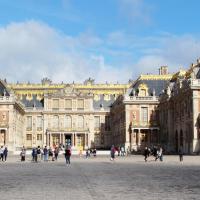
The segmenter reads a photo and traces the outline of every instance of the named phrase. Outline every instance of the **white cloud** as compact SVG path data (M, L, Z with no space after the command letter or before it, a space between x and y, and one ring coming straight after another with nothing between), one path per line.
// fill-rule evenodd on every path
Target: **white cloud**
M51 77L54 82L70 82L74 81L78 82L82 82L89 77L95 78L97 82L112 81L110 82L122 81L126 82L126 77L120 76L120 71L113 66L107 65L104 61L104 56L100 53L94 53L90 52L90 49L94 48L102 43L101 39L91 33L83 33L76 37L65 35L53 29L45 24L34 21L28 21L21 23L12 23L5 27L0 27L0 58L1 78L6 78L10 81L25 81L38 82L45 76Z
M119 8L122 14L127 17L130 22L137 22L138 24L141 23L150 24L152 21L151 17L151 13L153 9L153 6L149 4L148 4L143 0L118 0L119 4Z
M182 65L186 70L188 65L197 59L200 48L200 39L191 35L185 35L179 36L168 34L163 34L152 37L148 37L144 38L128 34L122 31L116 31L103 38L98 36L91 31L87 31L76 36L66 35L54 29L43 23L34 21L28 21L26 22L9 24L5 27L0 27L0 59L1 79L7 78L9 82L23 81L39 82L42 78L47 76L55 82L62 82L69 83L73 81L77 82L81 82L90 77L94 78L98 82L128 82L129 78L135 78L142 73L157 73L158 68L162 65L168 65L171 72L176 72Z
M170 37L164 38L160 38L160 42L161 46L158 48L154 49L152 48L146 49L146 53L142 56L140 58L135 64L135 68L138 69L137 72L141 73L154 73L158 72L159 67L164 65L169 67L169 69L170 73L174 73L181 69L183 69L187 70L189 67L190 63L195 62L198 57L200 57L200 40L196 40L194 36L184 35L179 37L171 35Z

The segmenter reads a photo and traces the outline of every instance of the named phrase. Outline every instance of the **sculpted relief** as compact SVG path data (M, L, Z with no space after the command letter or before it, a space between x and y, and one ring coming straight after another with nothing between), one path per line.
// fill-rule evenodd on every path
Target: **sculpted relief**
M0 111L0 125L6 125L8 122L8 112L6 111Z

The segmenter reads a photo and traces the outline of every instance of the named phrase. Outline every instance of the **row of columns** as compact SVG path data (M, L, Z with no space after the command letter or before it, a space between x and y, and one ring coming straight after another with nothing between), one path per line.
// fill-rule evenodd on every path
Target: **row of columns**
M79 136L82 137L83 141L83 148L88 147L89 143L89 138L88 133L57 133L47 132L46 139L46 145L48 146L52 146L53 144L53 136L55 136L56 135L59 139L59 144L64 144L66 143L65 138L66 134L68 136L71 136L71 145L72 147L76 147L77 145L78 138Z
M132 132L130 136L131 136L130 141L131 145L140 147L142 143L142 138L141 136L143 132L145 134L144 143L146 143L146 145L150 145L152 143L158 142L158 133L159 129L155 128L157 129L149 129L137 128L139 129L134 128L133 130L132 128ZM156 133L157 141L154 142L153 139L154 135L153 131L156 130ZM144 132L140 131L142 130L146 130Z

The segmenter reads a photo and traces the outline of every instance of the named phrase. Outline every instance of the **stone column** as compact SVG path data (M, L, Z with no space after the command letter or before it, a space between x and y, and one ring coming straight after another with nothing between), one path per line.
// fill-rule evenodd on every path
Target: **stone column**
M84 141L83 139L84 143L84 148L85 150L87 146L86 139L86 133L84 133Z
M74 144L74 133L72 133L71 136L71 145L73 148Z
M47 131L46 136L46 146L49 146L49 133Z
M138 130L138 145L140 148L141 144L141 133L139 128Z
M89 143L88 139L89 137L88 136L88 132L86 136L87 140L86 139L87 143L87 147Z
M51 146L51 133L49 133L49 144L48 144L50 148Z
M74 148L76 145L76 133L74 133Z
M64 146L65 144L65 134L63 132L62 137L62 142Z

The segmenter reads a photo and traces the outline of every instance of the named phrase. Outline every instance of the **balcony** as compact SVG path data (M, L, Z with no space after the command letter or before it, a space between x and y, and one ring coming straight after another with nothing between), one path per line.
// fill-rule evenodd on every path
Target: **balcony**
M12 96L0 96L0 104L1 102L6 103L13 103L15 100L16 99Z
M63 128L57 127L59 128L48 128L48 131L52 132L50 131L55 132L87 132L90 130L87 128L83 128L85 127L81 128L76 127L72 128L65 128L61 127Z
M200 87L200 79L190 79L190 86L193 87Z
M139 127L147 128L152 127L157 127L158 125L159 124L155 121L153 122L132 122L132 128Z
M126 95L125 97L124 95L124 102L134 102L132 101L137 102L145 102L154 101L158 101L159 97L155 96L130 96Z

